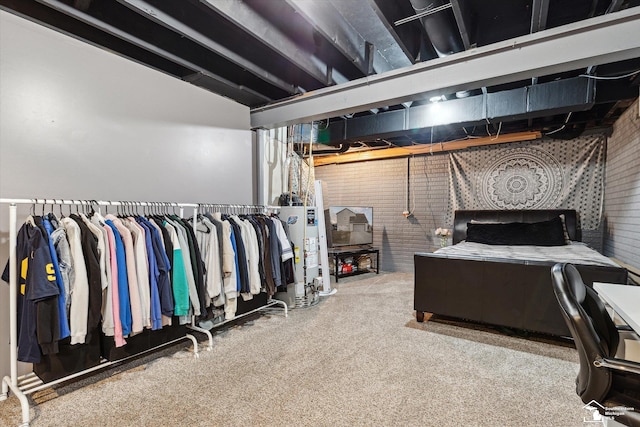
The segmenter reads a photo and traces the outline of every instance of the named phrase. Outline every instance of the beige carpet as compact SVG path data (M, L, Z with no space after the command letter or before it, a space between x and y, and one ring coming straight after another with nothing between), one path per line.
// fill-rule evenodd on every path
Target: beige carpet
M276 311L215 334L215 348L196 359L187 351L188 341L150 356L81 381L32 396L32 426L340 426L583 426L584 409L574 390L578 366L576 353L572 348L432 321L420 324L413 320L413 275L404 273L356 276L339 282L337 294L324 298L315 307L292 310L288 319ZM19 425L20 407L15 396L0 404L0 426Z

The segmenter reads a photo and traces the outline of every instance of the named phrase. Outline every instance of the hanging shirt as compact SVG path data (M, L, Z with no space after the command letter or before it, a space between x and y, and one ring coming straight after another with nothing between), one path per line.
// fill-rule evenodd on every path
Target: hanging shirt
M94 213L90 219L90 223L96 228L92 228L97 235L101 234L102 238L98 237L99 241L102 240L104 251L104 269L101 273L101 278L103 290L102 295L102 307L101 311L102 317L102 331L107 336L115 336L115 324L113 302L113 297L112 293L114 288L112 277L112 265L110 239L108 231L110 228L104 224L104 218L98 213ZM120 327L120 339L122 339L121 332Z
M283 262L293 258L293 251L291 247L289 239L280 220L276 218L271 218L276 228L276 234L279 240L282 249L282 253L281 257Z
M187 316L189 312L189 287L179 238L175 227L166 221L163 224L169 233L171 238L173 250L173 254L172 258L173 262L172 286L174 299L174 316Z
M247 243L246 247L248 255L249 277L249 292L253 295L259 294L262 286L261 287L260 269L259 264L260 254L257 234L251 223L248 219L239 219L246 232L246 238L245 240Z
M100 268L100 262L98 252L98 242L96 238L79 215L75 214L68 215L80 228L80 240L82 244L82 253L84 256L84 262L87 269L87 279L89 283L89 312L87 318L87 334L86 341L91 340L91 333L94 333L100 324L100 320L102 301L102 288Z
M87 321L88 335L87 341L90 339L90 334L99 326L101 318L102 292L101 275L97 245L97 240L83 220L78 214L71 214L69 217L77 223L81 232L81 240L82 248L86 269L89 288L89 300Z
M117 268L117 288L118 292L119 312L120 321L122 326L122 332L123 336L128 336L131 332L132 319L130 301L128 280L124 244L116 226L111 220L106 219L105 224L110 227L113 233L116 252L115 251Z
M166 218L167 223L174 226L177 234L181 250L184 267L187 279L189 298L194 315L198 316L201 314L200 309L200 303L196 285L195 276L193 271L193 267L191 263L190 249L188 243L184 224L171 218Z
M71 344L81 344L85 342L87 332L89 301L89 285L85 261L82 249L81 236L81 230L77 223L71 218L62 218L60 221L66 232L70 247L73 266L74 266L74 279L72 285L69 317L71 336Z
M225 320L233 319L237 310L237 299L240 293L239 291L240 281L239 276L238 259L236 255L234 262L235 269L231 274L228 279L225 278L225 303L224 307L225 313ZM233 228L231 228L230 239L234 254L237 253L235 234Z
M204 268L201 254L198 247L195 233L190 222L180 218L176 220L183 225L190 251L192 265L198 298L200 305L200 313L206 313L207 305L206 293L204 279Z
M65 285L61 271L61 266L57 254L54 241L51 235L54 231L54 227L48 219L42 217L42 225L46 231L46 235L52 261L54 268L57 283L59 288L58 305L58 314L60 329L60 340L70 336L69 322L67 318L67 303L66 303L68 294L65 289ZM65 268L65 273L67 273L70 260L65 259L63 264Z
M238 243L240 239L239 234L236 229L232 224L230 236L231 243L235 257L234 264L235 270L232 274L234 289L229 289L229 292L226 292L228 296L232 296L237 297L241 289L241 282L240 263L239 250ZM231 283L228 287L231 288Z
M265 279L265 285L267 290L267 294L270 296L274 295L276 291L276 287L274 279L271 250L272 251L271 239L267 222L272 222L263 217L257 217L256 219L261 226L264 242L263 249L264 251L262 260L264 269Z
M216 233L216 237L218 244L217 254L218 254L221 273L223 278L224 275L223 264L223 253L224 247L223 236L224 234L222 222L215 219L211 213L205 213L204 216L213 226L214 230L211 231Z
M265 218L265 222L269 230L269 236L271 251L271 261L273 280L276 287L287 284L282 280L282 248L278 237L276 224L273 218Z
M114 331L115 346L120 347L126 344L124 337L120 310L118 274L117 249L116 245L115 234L113 230L109 225L105 223L104 228L107 232L110 255L111 273L111 302Z
M218 237L215 225L204 216L199 224L197 232L199 244L204 257L205 267L205 282L208 300L219 296L222 291L222 274L221 257L219 253L220 246L218 241Z
M158 285L158 279L160 274L157 263L152 240L152 232L146 224L142 217L137 217L136 221L144 230L145 244L147 255L149 270L150 294L150 306L152 330L162 329L162 319L161 306Z
M100 278L101 288L103 291L106 289L108 282L106 268L107 260L106 253L108 252L106 248L105 236L102 229L90 221L85 214L81 213L80 216L90 232L93 234L96 239L97 245L97 249L100 272Z
M105 218L112 221L119 233L124 247L127 278L129 300L131 312L131 334L136 334L143 331L142 311L137 277L134 251L133 238L129 229L125 227L121 220L113 215L106 215Z
M151 301L150 296L149 265L146 251L145 234L145 230L131 217L122 222L130 230L133 239L135 264L138 286L143 328L152 328L151 319Z
M17 269L12 273L17 275L18 297L18 341L17 360L28 363L40 363L42 354L50 354L58 352L58 343L60 331L58 312L57 298L60 292L56 279L50 252L47 241L37 227L32 224L25 223L17 233L16 265L10 266L8 261L2 276L3 281L9 282L9 269Z
M235 242L235 247L237 271L238 282L237 291L242 293L249 291L249 277L248 270L247 255L243 239L241 227L238 224L231 216L227 219L230 223L233 231L233 235Z
M165 252L161 237L159 232L154 224L145 218L140 218L139 222L145 224L150 232L151 242L158 270L157 286L160 300L161 315L168 317L173 316L173 298L169 274L170 264Z
M222 231L222 236L219 235L222 241L222 264L223 274L226 279L235 269L235 253L232 247L231 240L231 224L227 221L223 221L221 213L215 211L210 217L215 224L220 224Z
M63 284L66 306L66 313L69 312L71 297L71 288L74 278L74 273L70 248L67 238L66 232L62 226L53 230L50 237L53 242L57 257L60 274Z
M260 278L261 288L266 288L265 273L263 262L265 256L264 249L264 244L265 238L263 232L263 227L258 221L256 216L252 215L245 218L252 227L256 235L256 240L258 244L258 273Z

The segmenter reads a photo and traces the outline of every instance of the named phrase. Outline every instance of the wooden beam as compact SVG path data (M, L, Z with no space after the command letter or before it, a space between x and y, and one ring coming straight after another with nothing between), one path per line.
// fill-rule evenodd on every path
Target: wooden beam
M428 144L423 144L406 147L398 147L365 151L319 156L314 157L313 161L315 166L377 160L432 154L440 152L447 152L481 146L524 141L539 139L542 135L540 131L532 131L530 132L523 132L500 135L496 137L487 137Z

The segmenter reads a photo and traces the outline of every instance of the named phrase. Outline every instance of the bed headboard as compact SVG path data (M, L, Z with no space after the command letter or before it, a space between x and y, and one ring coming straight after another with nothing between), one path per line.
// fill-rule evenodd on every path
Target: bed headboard
M501 223L518 222L530 223L544 221L552 219L564 213L567 231L571 240L577 241L581 241L581 232L576 211L569 209L555 209L551 210L456 210L454 214L453 245L466 239L467 224L472 220Z

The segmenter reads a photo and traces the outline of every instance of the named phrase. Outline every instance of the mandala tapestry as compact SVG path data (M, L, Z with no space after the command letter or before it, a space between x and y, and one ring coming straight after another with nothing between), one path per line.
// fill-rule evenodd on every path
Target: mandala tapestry
M471 148L465 151L449 153L450 192L452 196L452 213L457 209L548 209L561 208L576 209L579 213L582 229L593 230L599 228L603 195L604 160L606 137L599 135L574 139L569 141L557 140L542 140Z

